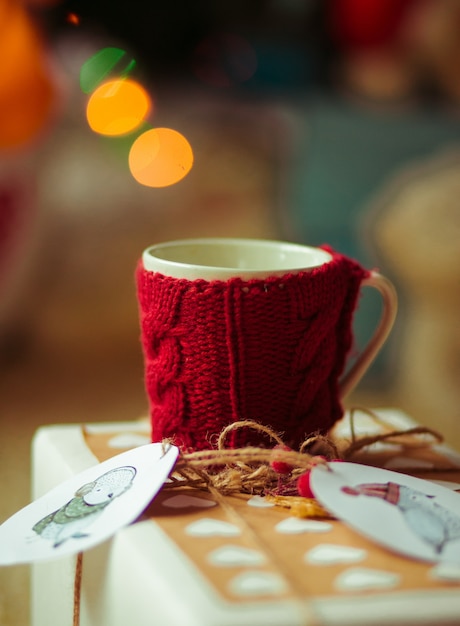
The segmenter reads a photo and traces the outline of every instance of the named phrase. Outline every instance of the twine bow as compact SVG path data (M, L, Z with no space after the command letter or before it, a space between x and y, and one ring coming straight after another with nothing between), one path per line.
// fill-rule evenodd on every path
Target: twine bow
M295 485L298 477L320 464L329 467L329 462L335 460L350 461L360 450L378 442L400 443L406 446L417 447L424 447L444 440L439 433L426 427L420 426L399 430L389 430L387 424L375 413L368 409L356 407L350 410L351 441L340 449L333 439L318 433L308 436L296 452L285 445L280 435L268 427L251 420L238 421L225 427L219 435L215 449L184 453L178 459L169 487L181 486L208 489L210 485L221 494L243 493L275 496L298 495ZM277 444L271 448L253 446L231 449L225 447L226 440L231 432L246 428L252 429L262 436L268 437ZM385 430L372 436L356 437L354 415L358 409L365 412ZM282 479L279 472L275 469L281 465L290 469Z

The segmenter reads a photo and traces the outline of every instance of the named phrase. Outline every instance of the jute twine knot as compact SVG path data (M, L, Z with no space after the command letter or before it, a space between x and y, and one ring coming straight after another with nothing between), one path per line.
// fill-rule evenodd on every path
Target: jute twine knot
M412 447L425 447L443 440L442 436L434 430L421 426L400 430L389 430L388 425L374 412L365 408L356 407L350 410L351 439L340 446L330 437L317 433L308 436L301 445L298 451L290 449L284 442L280 434L269 427L251 420L238 421L226 426L218 436L216 448L207 450L181 453L177 462L169 487L186 486L203 489L207 489L211 486L222 495L241 493L256 495L297 495L296 484L300 475L318 465L322 465L329 470L329 462L335 460L350 461L360 450L378 442L398 443ZM250 446L232 449L224 447L228 436L234 431L248 428L254 430L261 436L267 437L276 443L273 448ZM387 430L374 435L357 437L354 424L354 415L357 410L364 411ZM274 468L279 468L281 464L290 470L283 475ZM165 440L164 445L171 443Z
M185 485L197 488L206 488L211 484L223 495L240 492L256 495L262 495L277 487L280 475L272 468L274 463L283 463L292 468L291 479L318 464L327 465L328 458L334 458L337 453L335 445L325 437L318 435L306 439L298 451L288 448L278 434L269 427L250 420L242 420L226 426L219 435L216 448L212 449L181 454L175 467L175 471L169 486ZM224 447L226 440L230 433L236 430L249 428L277 443L275 448L249 446L232 449ZM307 452L314 443L321 449L321 456Z

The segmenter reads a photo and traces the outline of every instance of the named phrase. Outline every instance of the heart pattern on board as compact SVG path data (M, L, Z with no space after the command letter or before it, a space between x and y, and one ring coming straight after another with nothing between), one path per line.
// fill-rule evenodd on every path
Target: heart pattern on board
M268 501L265 497L259 496L252 496L247 502L248 505L253 507L262 508L270 508L275 506L273 502Z
M165 507L178 509L185 508L193 507L198 508L207 508L216 506L217 503L215 501L199 497L186 495L175 495L163 501L162 504Z
M202 518L188 525L185 529L186 534L196 537L211 537L215 536L232 537L241 535L241 530L236 526L228 522L217 520L210 518Z
M230 590L237 595L278 595L282 593L287 589L285 583L278 575L269 572L253 571L248 571L237 576L230 582Z
M265 555L255 550L239 546L231 545L226 545L215 550L208 555L208 560L213 566L228 567L241 566L243 567L261 565L265 563L266 559Z
M341 590L355 591L375 589L392 588L398 585L401 578L398 574L391 572L366 568L351 568L341 573L335 581L335 587Z
M292 517L283 520L276 525L275 528L278 533L285 534L317 533L324 533L332 530L332 524L325 522L314 520L310 520Z
M304 560L310 564L325 565L330 565L344 563L351 563L361 561L367 557L367 551L363 549L344 545L330 544L319 544L313 548L304 555Z
M151 439L147 435L143 435L135 433L122 433L111 438L108 442L108 447L116 449L129 449L149 444L151 443Z

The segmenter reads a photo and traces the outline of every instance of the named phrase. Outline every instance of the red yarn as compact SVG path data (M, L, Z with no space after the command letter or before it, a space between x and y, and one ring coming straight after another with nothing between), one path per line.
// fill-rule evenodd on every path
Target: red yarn
M231 422L246 419L258 421L281 433L287 445L297 448L307 435L318 431L324 433L343 415L338 392L338 381L352 342L351 322L361 282L368 273L355 262L328 249L334 257L330 262L308 272L245 282L239 278L222 281L213 281L176 279L145 270L140 261L136 273L143 348L145 360L145 385L150 404L153 442L168 438L183 449L196 450L211 448L218 433ZM237 430L227 443L235 447L255 443L254 432Z
M273 460L269 463L272 469L279 474L290 474L293 469L293 466L289 464L284 461L279 460L276 453L278 450L285 451L291 451L290 447L283 444L279 444L274 447L273 452Z

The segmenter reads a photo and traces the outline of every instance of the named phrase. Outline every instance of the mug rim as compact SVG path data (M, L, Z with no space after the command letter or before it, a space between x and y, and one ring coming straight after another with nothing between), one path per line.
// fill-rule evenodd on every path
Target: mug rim
M202 237L198 238L186 238L160 242L152 245L145 249L142 255L142 262L145 270L158 273L175 278L183 278L191 280L225 280L238 277L244 280L257 279L265 279L271 276L277 277L304 272L308 272L330 262L333 258L331 253L319 247L281 240L256 238L220 237ZM266 268L254 267L221 266L194 262L188 262L173 260L156 255L154 252L194 245L204 246L202 245L247 246L267 249L270 248L279 250L284 247L287 251L313 254L317 257L315 262L295 263L291 266L281 267L274 265Z

